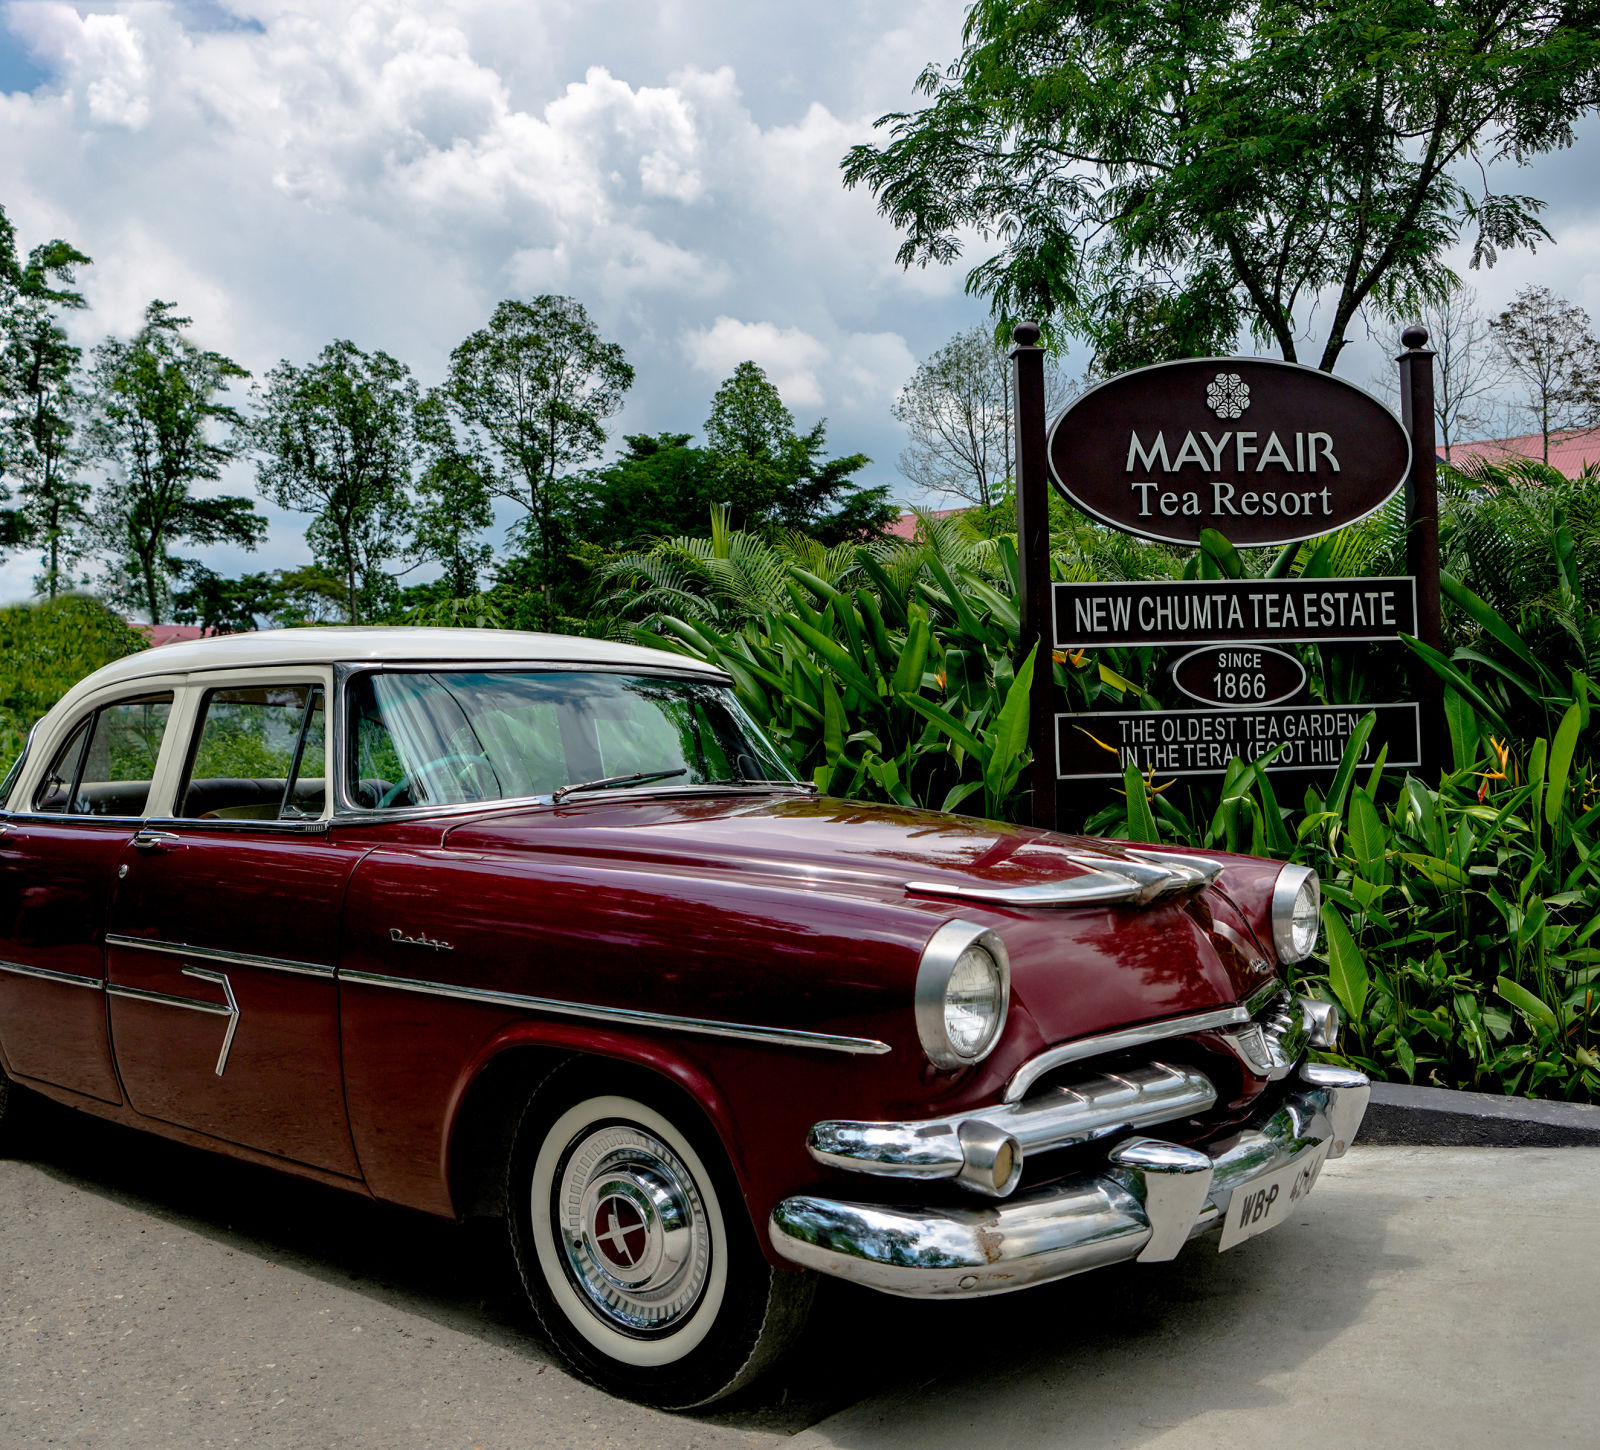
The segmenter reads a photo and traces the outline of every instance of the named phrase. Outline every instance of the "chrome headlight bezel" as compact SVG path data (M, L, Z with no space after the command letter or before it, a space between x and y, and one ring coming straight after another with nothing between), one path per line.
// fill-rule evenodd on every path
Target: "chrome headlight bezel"
M1297 865L1286 865L1280 871L1274 884L1271 901L1271 923L1274 948L1281 963L1291 964L1304 960L1314 950L1320 927L1321 890L1318 875L1308 867ZM1313 925L1309 938L1303 945L1297 940L1294 925L1295 910L1305 893L1309 893Z
M920 959L914 995L914 1013L918 1034L926 1056L937 1068L954 1069L975 1065L985 1059L1002 1037L1009 1011L1010 969L1008 953L997 932L976 924L958 920L945 923L929 939ZM952 1039L946 1027L946 1005L951 978L964 955L974 949L986 955L993 964L999 1006L992 1026L983 1042L972 1053L963 1052Z

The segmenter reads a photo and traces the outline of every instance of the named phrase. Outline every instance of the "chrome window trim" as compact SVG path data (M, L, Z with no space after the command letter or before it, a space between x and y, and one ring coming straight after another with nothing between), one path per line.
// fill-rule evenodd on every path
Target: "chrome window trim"
M914 989L914 1018L926 1057L937 1067L953 1070L982 1062L1000 1041L1008 1018L1011 990L1010 958L1001 938L992 929L957 919L942 924L923 948ZM945 997L949 981L962 954L974 945L982 949L995 961L1000 981L1001 1002L997 1022L988 1040L979 1051L969 1056L963 1055L952 1044L945 1029Z
M303 827L310 825L325 829L335 813L330 781L332 740L330 710L337 682L336 672L325 665L291 663L253 666L231 665L190 673L184 677L185 712L181 722L182 746L174 761L161 812L147 817L168 824L257 828L277 826ZM211 820L175 815L187 789L211 693L230 689L258 687L268 688L278 685L303 685L323 691L325 717L324 806L318 817L257 819L244 822Z
M102 979L77 975L0 959L0 971L26 976L73 986L102 990L105 984Z
M602 1006L368 972L342 969L337 973L340 982L393 989L477 1003L671 1031L841 1052L853 1055L880 1055L890 1052L890 1045L878 1040L793 1029L785 1029Z
M9 768L4 779L5 791L0 796L0 813L7 813L6 808L8 803L29 767L29 760L36 737L43 720L42 716L32 724L25 738L21 751Z
M92 731L94 718L103 710L150 696L170 695L169 713L147 787L144 814L125 816L121 815L40 811L32 804L42 782L36 767L23 800L29 803L28 811L12 813L42 820L81 821L93 820L114 823L145 821L163 783L163 773L174 738L181 724L182 681L168 682L158 677L145 688L98 691L89 703L72 716L69 725L50 741L51 749L41 758L46 769L53 764L57 754L72 738L79 726L86 723ZM18 774L13 793L25 774L25 770Z
M234 1009L223 1003L216 1003L159 992L147 989L131 987L115 984L107 984L106 991L111 996L198 1011L215 1015L234 1016Z
M179 943L107 933L104 938L106 946L178 956L187 959L244 967L252 967L314 977L331 979L337 974L332 966L287 959L194 946Z
M1018 1068L1006 1085L1003 1101L1008 1104L1019 1101L1038 1078L1058 1067L1078 1061L1209 1030L1250 1023L1257 1011L1285 989L1275 978L1255 991L1244 1003L1168 1019L1102 1034L1053 1047L1031 1059Z
M304 819L254 818L192 818L163 815L142 818L144 828L151 830L193 831L228 833L265 831L279 834L298 835L325 835L334 821L327 816Z

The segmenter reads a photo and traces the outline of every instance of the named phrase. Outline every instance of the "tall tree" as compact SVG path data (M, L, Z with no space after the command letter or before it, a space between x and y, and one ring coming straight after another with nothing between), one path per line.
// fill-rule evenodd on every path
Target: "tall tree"
M1036 316L1087 336L1113 368L1231 347L1240 325L1296 361L1312 304L1327 321L1318 367L1333 370L1358 310L1369 301L1393 315L1441 295L1453 277L1440 257L1468 235L1474 266L1546 237L1537 198L1467 188L1484 163L1523 159L1573 142L1575 118L1600 105L1600 6L1588 0L1204 0L1175 5L1166 0L976 0L967 14L962 55L946 70L925 69L918 86L932 102L921 110L882 117L888 144L855 146L842 161L848 186L865 185L905 237L898 256L904 265L954 262L972 231L1000 248L967 275L968 291L989 297L1002 317Z
M901 471L911 481L931 493L951 495L983 509L993 507L1014 472L1013 419L1010 360L988 328L976 327L960 333L921 362L890 408L893 416L908 429L909 446L900 456ZM1047 390L1058 402L1062 389L1058 373L1051 366L1047 371Z
M1497 346L1490 320L1478 309L1476 290L1458 283L1435 302L1424 305L1417 316L1429 333L1429 347L1435 351L1435 419L1439 442L1446 461L1451 461L1453 448L1461 442L1483 437L1492 424L1494 405L1506 380L1507 369L1502 350ZM1399 378L1392 362L1381 370L1375 380L1377 389L1391 400L1399 401ZM1402 346L1397 333L1389 338L1388 353L1395 356Z
M590 471L583 477L577 526L583 540L609 549L639 547L656 538L695 534L707 529L711 507L723 501L722 480L716 457L707 449L691 446L690 434L664 433L657 435L627 435L623 454L603 467Z
M85 549L86 505L90 491L76 444L78 400L75 393L82 351L70 343L60 320L63 312L85 307L84 297L74 287L76 269L91 262L85 254L58 238L35 247L22 262L17 259L11 227L0 207L0 500L12 495L19 505L6 516L4 544L40 549L42 568L34 586L52 599L71 582L71 571Z
M306 535L316 559L344 582L347 621L358 624L373 596L387 585L383 565L403 549L408 523L413 418L418 402L418 388L407 367L380 350L369 354L343 339L327 345L316 361L302 368L284 361L270 371L257 394L257 412L242 431L257 455L257 485L263 496L283 507L313 516Z
M92 455L108 467L94 507L102 544L112 558L107 583L115 602L144 610L153 624L161 622L173 579L186 562L169 552L177 544L211 545L229 543L251 548L265 535L266 523L247 498L197 496L194 485L215 481L238 451L230 435L240 427L240 414L222 398L231 383L250 374L222 354L200 349L185 335L191 319L176 315L174 304L158 300L147 307L142 328L129 342L110 338L95 350L92 372L92 412L88 432Z
M416 407L415 427L420 467L413 517L412 549L417 559L442 565L442 583L451 598L466 598L478 593L480 577L492 557L492 549L479 538L492 522L490 464L474 441L462 439L454 426L447 398L440 389L430 390Z
M1543 462L1548 463L1551 434L1600 420L1591 417L1590 391L1600 382L1600 341L1596 341L1588 312L1542 287L1529 285L1517 293L1511 305L1491 322L1507 368L1524 387L1523 409L1542 436Z
M717 389L705 427L707 445L719 482L720 502L729 505L731 525L749 530L772 528L799 530L829 544L880 534L899 511L888 501L888 487L862 488L852 477L872 460L861 454L826 460L826 419L804 434L796 434L793 416L760 366L747 360Z
M524 512L518 526L524 545L539 558L547 603L568 502L567 479L604 448L606 420L618 411L635 375L620 345L603 341L580 302L568 297L544 295L529 303L506 299L497 306L487 326L470 335L453 351L446 389L464 422L479 432L498 458L488 483L494 493L515 502Z

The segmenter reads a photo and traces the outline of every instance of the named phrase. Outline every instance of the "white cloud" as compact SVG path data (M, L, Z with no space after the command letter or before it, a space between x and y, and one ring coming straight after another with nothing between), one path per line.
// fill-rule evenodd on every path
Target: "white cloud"
M624 345L639 377L614 433L695 429L713 387L747 356L764 366L806 425L826 409L834 448L892 461L903 443L887 407L915 361L985 314L960 288L981 239L963 265L904 273L893 260L899 239L866 192L843 190L837 163L884 112L918 104L911 86L923 65L956 55L966 0L814 0L806 6L750 5L747 0L521 0L224 0L142 0L78 8L54 0L0 1L0 44L22 45L48 77L31 92L0 96L0 199L25 244L65 236L97 259L82 281L93 308L70 323L81 342L133 328L150 297L166 297L194 316L197 338L260 373L283 357L306 360L337 336L390 351L434 382L453 347L506 296L557 290L580 298L605 334ZM1475 279L1489 302L1529 271L1600 313L1600 227L1593 191L1569 156L1530 189L1570 198L1555 225L1563 244ZM256 567L300 562L300 525L283 518ZM884 462L866 480L907 491ZM0 573L1 594L32 569ZM228 485L248 492L249 470L238 468Z
M723 380L743 361L752 361L762 368L789 406L805 408L820 407L824 400L817 372L830 358L830 350L816 338L796 327L780 328L770 321L746 322L723 315L708 328L692 330L684 340L685 351L697 370L710 379Z

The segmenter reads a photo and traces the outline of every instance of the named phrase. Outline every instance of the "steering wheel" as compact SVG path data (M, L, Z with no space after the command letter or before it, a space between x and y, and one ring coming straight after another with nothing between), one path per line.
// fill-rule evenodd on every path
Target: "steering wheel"
M378 803L380 809L391 806L401 794L409 792L410 786L420 778L437 769L451 764L481 765L492 770L492 764L482 752L472 753L452 753L432 759L404 773L400 779L383 794Z

